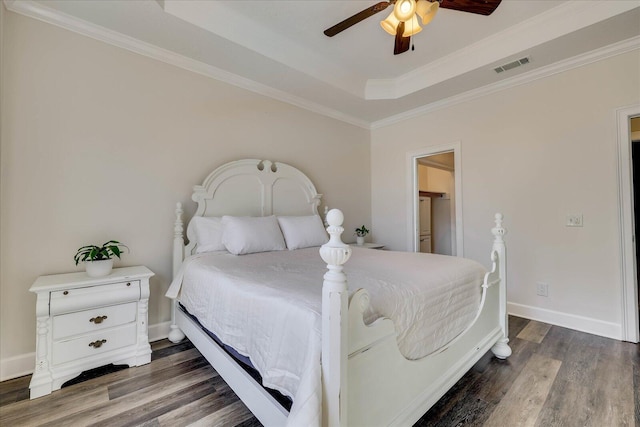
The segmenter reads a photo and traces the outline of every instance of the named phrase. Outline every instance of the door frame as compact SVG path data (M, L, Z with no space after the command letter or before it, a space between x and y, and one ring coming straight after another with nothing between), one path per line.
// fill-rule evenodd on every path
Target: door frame
M618 134L617 138L618 152L618 178L619 216L622 290L621 294L622 318L621 331L623 340L636 343L640 340L638 306L638 287L636 271L636 266L634 218L632 170L630 118L640 116L640 103L632 106L618 109L617 114Z
M454 166L455 210L455 232L456 236L454 256L464 257L463 221L462 208L462 180L461 143L458 141L452 143L435 146L426 147L407 153L407 204L407 251L419 252L419 203L418 164L417 160L423 157L450 152L454 152Z

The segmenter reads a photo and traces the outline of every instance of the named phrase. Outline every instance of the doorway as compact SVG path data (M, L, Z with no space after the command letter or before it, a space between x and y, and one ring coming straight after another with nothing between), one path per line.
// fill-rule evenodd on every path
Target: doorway
M638 230L640 226L640 117L630 118L630 130L632 166L632 187L633 185L632 195L634 211L633 214L634 230ZM635 243L635 268L636 274L635 278L636 294L636 309L638 313L638 317L640 317L640 269L637 268L640 266L640 243L638 239L634 239Z
M453 255L456 247L455 212L455 155L452 151L417 158L419 212L418 223L419 252L447 255Z
M640 294L638 270L640 262L638 256L639 251L636 245L635 231L640 225L636 216L640 208L640 202L634 189L640 188L640 166L638 166L638 150L634 154L634 140L640 139L639 131L633 131L639 123L640 115L640 104L634 106L617 110L618 126L618 163L619 183L620 247L621 258L622 298L622 340L637 343L640 339L640 315L639 311L640 301Z
M408 212L408 247L410 251L436 253L463 257L462 207L460 142L446 145L426 148L422 150L407 154L409 175L408 196L409 203Z

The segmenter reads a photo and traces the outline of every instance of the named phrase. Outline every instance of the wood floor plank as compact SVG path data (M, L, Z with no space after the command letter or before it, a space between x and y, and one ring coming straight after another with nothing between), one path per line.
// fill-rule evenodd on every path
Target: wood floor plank
M207 416L189 425L191 427L229 426L233 426L243 422L252 418L254 416L251 413L242 402L238 400Z
M62 422L66 425L85 425L91 422L96 423L113 416L130 410L138 406L144 405L166 395L169 395L176 392L188 393L191 387L213 377L216 373L211 367L208 366L186 373L137 391L134 399L129 396L125 396L93 406L82 411L76 412L70 416L65 414L60 414L49 422L41 425L49 427L55 427L60 426Z
M510 341L510 343L513 353L507 360L492 359L486 369L486 374L479 379L474 386L474 393L480 398L487 402L496 404L501 400L513 383L518 377L526 365L530 358L536 351L539 346L529 341L517 339Z
M538 354L557 360L564 360L566 354L571 343L574 331L564 328L556 326L552 326L547 333L544 339L541 343L542 344L538 350Z
M165 381L172 378L209 365L203 358L198 358L194 359L186 360L184 362L172 365L165 369L159 370L155 370L153 375L136 376L136 377L121 381L109 386L109 398L113 400L141 389L143 389Z
M93 427L132 427L140 425L150 418L155 419L175 409L216 393L216 387L223 380L216 381L211 379L207 379L198 383L191 385L187 394L182 390L178 390L142 405L137 406L128 410L114 415L99 422L90 424Z
M552 325L536 321L530 321L522 330L517 336L517 338L537 343L541 343L550 329Z
M488 427L521 426L534 426L552 386L562 362L539 355L533 354L520 374L506 394L501 400L484 425Z
M108 395L106 386L101 386L82 393L68 392L67 389L63 389L48 397L31 400L26 400L2 408L0 412L0 426L35 426L49 421L54 417L65 416L86 410L90 410L97 405L108 402Z
M556 378L548 397L536 421L535 427L550 427L548 426L563 427L586 426L593 415L593 405L588 387L581 385L577 383Z
M520 425L534 425L538 427L611 427L640 425L640 345L625 343L553 326L548 329L543 339L530 341L517 336L529 338L533 327L526 329L531 322L525 319L510 317L510 344L514 353L508 360L500 361L488 356L468 372L416 423L415 427L491 426L510 427ZM176 345L165 340L152 345L155 355L150 364L115 372L68 387L33 401L27 400L30 376L0 383L0 413L0 426L86 426L91 425L161 427L196 425L232 427L256 427L260 424L193 346L187 342ZM548 372L560 363L553 382ZM542 391L550 383L550 387L545 400ZM534 408L539 406L543 401L536 417ZM109 401L109 388L113 398Z

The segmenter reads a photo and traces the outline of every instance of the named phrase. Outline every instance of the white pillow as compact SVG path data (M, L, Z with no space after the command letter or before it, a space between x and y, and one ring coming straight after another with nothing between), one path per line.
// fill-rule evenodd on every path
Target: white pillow
M316 215L308 216L279 216L278 221L286 242L286 245L289 250L300 249L309 247L320 246L328 242L328 236L320 216Z
M225 246L222 242L222 218L218 217L195 217L192 219L194 228L196 241L196 253L226 250Z
M286 248L282 234L275 216L259 217L244 217L222 216L223 234L222 240L227 250L231 253L236 255L260 252L282 250Z

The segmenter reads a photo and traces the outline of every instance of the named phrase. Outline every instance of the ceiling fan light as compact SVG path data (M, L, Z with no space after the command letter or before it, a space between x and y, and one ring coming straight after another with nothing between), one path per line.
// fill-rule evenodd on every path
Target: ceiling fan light
M439 9L439 1L434 1L432 2L428 0L418 0L416 8L416 14L421 17L422 22L423 26L429 24L436 14Z
M416 11L416 0L397 0L394 8L393 13L396 19L399 21L405 22L411 19L414 15Z
M398 19L395 17L394 12L390 12L392 13L384 20L380 22L381 25L384 30L391 35L394 36L396 35L396 30L399 23Z
M404 30L403 34L403 37L409 37L414 35L422 31L422 29L419 24L418 20L415 14L414 14L411 19L407 22L406 21Z

